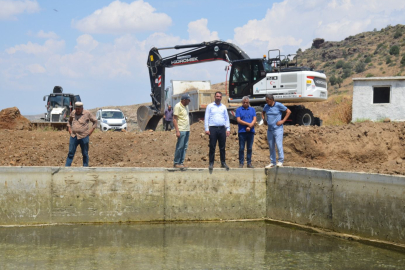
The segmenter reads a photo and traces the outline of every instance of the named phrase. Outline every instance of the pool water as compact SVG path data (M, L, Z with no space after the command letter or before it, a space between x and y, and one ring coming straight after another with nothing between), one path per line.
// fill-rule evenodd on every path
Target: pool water
M262 222L225 222L221 223L177 223L155 224L114 224L92 225L65 225L53 226L0 228L0 269L168 269L332 269L405 269L405 254L376 247L361 244L357 242L345 240Z

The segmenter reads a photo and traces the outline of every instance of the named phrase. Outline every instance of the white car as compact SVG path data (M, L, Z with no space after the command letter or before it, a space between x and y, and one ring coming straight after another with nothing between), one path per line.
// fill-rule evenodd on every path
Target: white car
M127 117L125 117L122 111L118 109L101 109L99 110L98 110L96 115L97 121L97 126L101 131L116 130L120 131L124 129L125 130L127 130Z

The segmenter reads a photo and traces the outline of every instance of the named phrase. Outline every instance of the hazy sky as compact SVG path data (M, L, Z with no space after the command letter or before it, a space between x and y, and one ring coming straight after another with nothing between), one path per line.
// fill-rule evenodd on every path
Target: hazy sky
M113 105L126 105L149 102L150 87L146 64L148 51L152 47L165 47L220 39L237 44L251 57L260 57L270 49L278 48L287 53L295 53L298 48L304 49L310 47L314 38L320 37L326 40L338 41L350 35L365 31L380 30L388 25L405 24L405 0L337 0L333 1L311 0L287 0L283 1L257 0L253 1L239 0L227 1L215 0L180 0L122 1L90 0L48 1L22 0L18 1L0 0L0 109L17 106L23 115L45 113L43 96L49 94L55 85L61 85L66 93L80 94L86 108ZM166 86L173 80L210 80L212 84L225 81L225 61L167 69ZM177 51L165 51L164 54L173 54Z

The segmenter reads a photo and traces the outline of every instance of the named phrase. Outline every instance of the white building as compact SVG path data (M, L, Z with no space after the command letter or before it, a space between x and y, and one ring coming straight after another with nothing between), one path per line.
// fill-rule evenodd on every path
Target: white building
M376 121L388 118L393 121L405 121L405 76L400 77L382 77L360 78L353 78L354 84L353 92L352 117L353 122L365 120L369 120Z

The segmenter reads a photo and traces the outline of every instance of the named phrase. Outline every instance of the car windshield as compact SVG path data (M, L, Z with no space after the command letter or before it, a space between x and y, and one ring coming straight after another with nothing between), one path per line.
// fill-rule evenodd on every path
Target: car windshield
M102 114L102 118L109 119L123 119L124 117L123 113L119 111L103 111Z
M61 95L57 95L59 96L50 96L48 100L49 105L53 107L57 106L62 107L62 104L63 100Z

